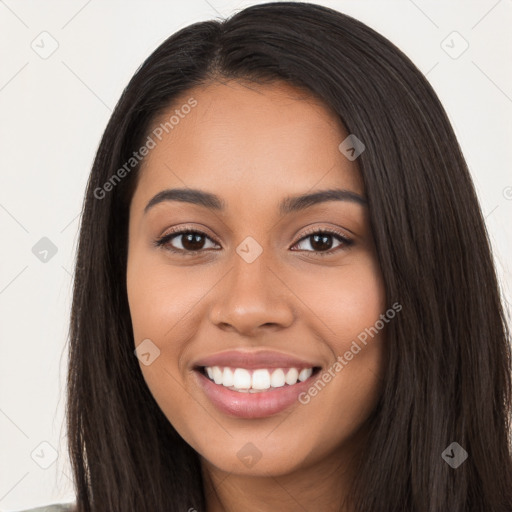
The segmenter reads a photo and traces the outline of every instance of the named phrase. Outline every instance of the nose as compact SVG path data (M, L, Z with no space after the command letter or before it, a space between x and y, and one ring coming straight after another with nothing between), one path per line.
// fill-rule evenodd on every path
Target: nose
M248 263L235 254L233 267L217 286L218 290L214 297L214 303L210 312L210 320L218 327L226 331L232 331L245 336L256 336L259 332L269 330L277 330L288 327L292 324L295 314L292 302L293 294L276 270L272 268L262 253L253 263Z

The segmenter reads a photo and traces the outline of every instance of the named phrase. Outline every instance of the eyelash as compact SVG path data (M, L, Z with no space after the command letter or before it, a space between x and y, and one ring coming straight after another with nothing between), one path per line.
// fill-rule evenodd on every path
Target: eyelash
M187 234L197 234L209 238L217 244L220 245L216 240L214 240L205 233L204 232L193 229L182 228L165 235L154 242L154 246L163 248L166 250L185 256L193 256L205 250L193 251L173 248L171 245L167 246L168 243L174 238L180 235ZM322 257L330 255L336 252L336 251L345 249L353 245L354 241L348 238L340 232L335 230L317 229L306 233L293 245L296 245L300 242L317 234L331 235L340 241L343 245L324 251L305 250L305 252L312 252Z

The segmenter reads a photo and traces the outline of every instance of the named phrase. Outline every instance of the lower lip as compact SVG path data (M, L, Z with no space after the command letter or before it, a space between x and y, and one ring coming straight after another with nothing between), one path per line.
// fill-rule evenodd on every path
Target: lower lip
M210 400L218 409L224 413L235 417L251 419L268 417L283 411L295 403L298 403L298 396L309 388L313 380L318 372L314 372L309 378L302 382L298 381L296 385L287 385L277 388L271 388L267 391L263 391L255 393L233 391L221 385L216 384L199 371L196 371L198 378L199 385Z

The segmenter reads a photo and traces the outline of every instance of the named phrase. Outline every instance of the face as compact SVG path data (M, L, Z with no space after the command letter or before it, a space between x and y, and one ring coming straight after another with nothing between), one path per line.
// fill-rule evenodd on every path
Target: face
M321 102L287 84L258 85L232 82L210 84L189 90L155 124L155 128L175 114L171 129L157 131L143 165L130 207L127 287L134 337L143 377L164 414L183 438L199 453L204 463L231 473L258 475L283 475L341 454L360 431L377 402L381 388L385 329L377 329L385 312L384 289L372 239L364 187L357 166L337 148L348 135L338 119ZM296 202L293 198L333 189L330 199L318 195Z

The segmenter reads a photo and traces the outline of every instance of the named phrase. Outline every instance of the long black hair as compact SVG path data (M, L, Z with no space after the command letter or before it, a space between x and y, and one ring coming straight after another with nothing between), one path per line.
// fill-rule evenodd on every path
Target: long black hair
M158 406L145 383L136 357L126 287L128 209L140 164L114 183L112 178L143 144L153 121L189 88L215 80L235 79L266 83L283 80L321 98L366 148L357 161L365 186L373 234L389 306L398 301L404 309L387 327L389 340L383 391L372 418L371 432L361 457L350 497L356 512L508 512L512 511L511 402L511 358L510 339L485 225L465 160L441 103L423 75L397 47L363 23L326 7L298 2L276 2L248 7L225 20L194 23L171 36L149 56L127 85L104 132L89 179L82 214L75 275L70 334L67 416L68 439L79 512L161 512L195 510L204 512L206 503L198 455L177 433ZM454 470L440 455L454 441L468 452L468 459Z

